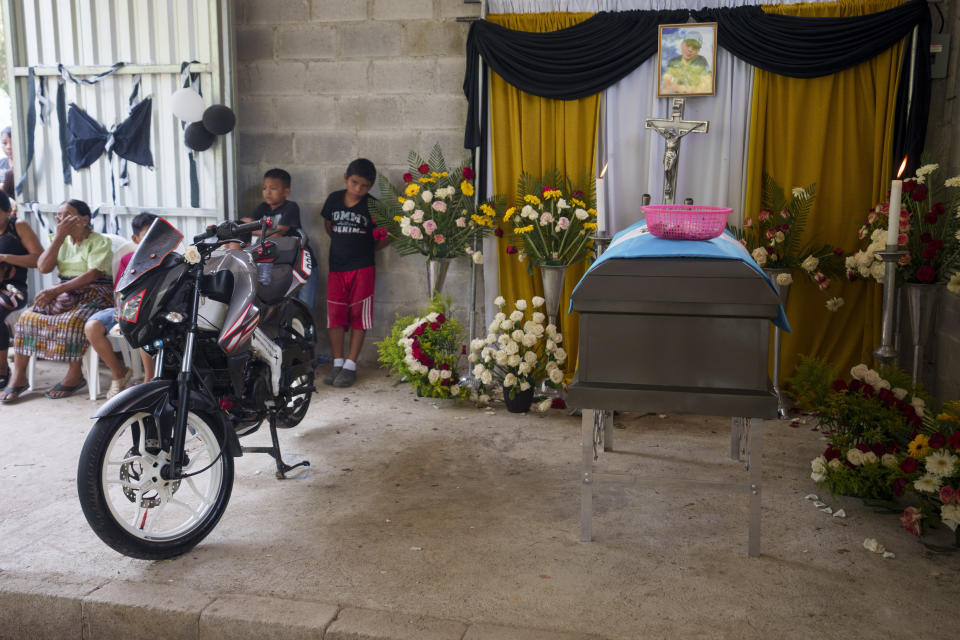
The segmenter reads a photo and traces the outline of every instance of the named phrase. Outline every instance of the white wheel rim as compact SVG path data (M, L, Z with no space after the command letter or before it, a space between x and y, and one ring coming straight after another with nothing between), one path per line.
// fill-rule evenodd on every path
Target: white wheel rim
M309 376L303 375L292 381L289 387L292 397L290 401L286 404L286 408L291 411L298 411L302 396L306 395L306 390L302 393L296 393L300 388L307 387L309 382ZM305 325L300 318L295 317L291 319L290 329L300 336L306 337L307 330Z
M185 452L190 458L183 472L189 474L210 467L198 475L174 483L160 477L160 470L169 460L169 453L163 450L155 456L145 450L142 420L150 414L138 413L126 418L115 431L107 447L101 470L101 485L107 506L114 520L128 533L138 538L153 541L167 541L176 539L193 530L206 518L214 507L223 482L222 463L212 464L220 452L220 445L214 433L206 423L193 413L188 413ZM134 426L139 426L140 434L135 448L132 430ZM136 497L132 501L127 493Z

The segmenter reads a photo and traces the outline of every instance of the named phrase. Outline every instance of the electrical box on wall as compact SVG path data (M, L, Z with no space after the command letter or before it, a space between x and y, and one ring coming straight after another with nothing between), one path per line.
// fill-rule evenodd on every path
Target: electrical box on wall
M930 51L931 57L931 79L947 78L947 72L949 53L950 35L942 33L933 33L931 37Z

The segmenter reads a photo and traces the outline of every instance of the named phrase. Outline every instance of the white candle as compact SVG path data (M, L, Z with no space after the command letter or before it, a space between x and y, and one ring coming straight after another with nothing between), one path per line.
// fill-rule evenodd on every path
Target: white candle
M892 180L890 198L886 244L896 246L898 243L902 187L902 181L898 179Z
M604 178L598 177L596 180L596 200L597 222L597 233L605 232L607 228L605 206Z

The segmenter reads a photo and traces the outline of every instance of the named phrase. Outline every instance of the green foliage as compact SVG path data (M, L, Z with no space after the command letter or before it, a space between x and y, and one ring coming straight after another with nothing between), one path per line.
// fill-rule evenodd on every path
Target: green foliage
M795 369L794 375L786 380L786 391L788 395L798 407L810 410L819 411L823 405L830 388L830 384L836 377L837 372L836 367L821 359L815 357L801 356L799 365Z

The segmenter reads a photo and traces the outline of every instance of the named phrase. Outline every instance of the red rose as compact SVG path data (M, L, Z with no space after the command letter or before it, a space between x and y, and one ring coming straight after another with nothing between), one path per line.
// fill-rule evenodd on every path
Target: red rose
M858 450L864 453L868 452L871 450L870 446L865 443L859 443L854 447Z
M859 391L863 383L857 380L853 380L849 383L848 387L850 391L855 392Z
M843 379L837 379L832 383L832 387L834 391L839 392L846 391L848 387L846 383Z
M916 180L909 180L903 181L902 188L902 193L908 193L912 192L917 185Z
M926 260L931 261L934 259L938 250L934 243L930 243L923 248L921 252L922 257Z
M957 431L950 436L947 440L948 446L956 451L960 451L960 431Z
M375 240L381 240L387 237L388 233L386 229L382 228L375 228L372 233Z
M439 313L436 319L437 324L442 324L444 323L446 319L444 314L440 313Z
M945 435L941 433L936 433L931 435L928 443L931 449L938 450L942 448L946 445L947 440Z
M411 173L404 173L402 177L403 181L406 183L412 182L413 178L413 177Z
M503 230L499 227L494 230L494 235L497 237L502 237L503 235Z
M864 383L860 388L862 394L867 397L873 397L874 393L874 387L868 384Z
M929 232L926 232L922 234L920 238L921 242L925 243L929 243L933 241L933 237L932 236Z
M432 330L437 330L440 328L440 324L436 322L434 322L429 325Z
M932 225L936 224L938 217L936 213L931 210L924 215L924 221L929 224Z
M425 174L429 173L430 169L429 165L425 163L421 164L418 168L419 173L424 174Z
M914 201L919 202L926 200L928 193L928 189L925 185L917 185L910 195Z
M584 194L582 190L576 190L572 192L571 197L577 199L582 200L584 196Z
M448 370L450 369L450 365L447 363L443 363L438 366L439 371L440 370Z
M939 217L945 213L945 208L942 202L936 202L931 208L931 212Z
M929 265L924 265L917 269L916 276L918 281L924 283L933 282L936 278L936 273L933 267Z
M906 478L898 478L893 481L892 486L894 493L898 496L904 496L904 489L908 481Z
M883 456L887 451L886 446L880 443L876 443L870 446L870 450L879 458Z
M516 254L518 250L515 246L512 245L508 245L506 249L506 253L509 254Z
M565 409L566 407L564 400L558 397L552 399L551 404L551 409Z
M918 470L919 464L916 459L911 457L907 457L901 462L899 466L901 470L905 473L910 474L914 473Z
M470 167L465 167L462 172L463 178L467 180L472 180L475 176L473 169Z
M839 248L834 248L833 251L834 255L838 257L843 256L843 250Z
M825 451L823 455L825 459L829 462L830 460L837 459L841 457L841 451L835 447L829 446Z

